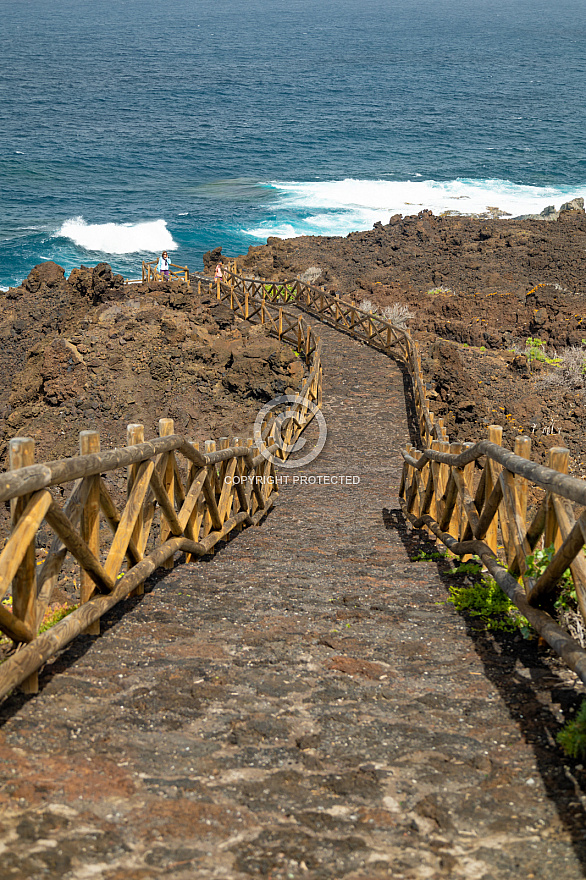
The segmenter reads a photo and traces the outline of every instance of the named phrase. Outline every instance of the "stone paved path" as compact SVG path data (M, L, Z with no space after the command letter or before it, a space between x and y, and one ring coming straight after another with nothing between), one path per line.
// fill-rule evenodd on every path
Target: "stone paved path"
M43 673L41 694L31 699L15 696L2 707L0 735L0 877L5 880L46 878L124 880L151 878L344 878L348 880L387 878L582 878L586 861L582 770L565 768L553 744L560 701L575 699L574 677L529 644L474 634L446 600L446 577L433 561L409 561L423 537L407 533L397 512L398 448L408 440L402 374L390 360L324 327L325 351L324 411L330 432L325 450L303 474L359 476L359 486L291 485L283 487L278 505L260 528L246 530L212 559L162 575L143 598L112 614L101 638L81 640Z

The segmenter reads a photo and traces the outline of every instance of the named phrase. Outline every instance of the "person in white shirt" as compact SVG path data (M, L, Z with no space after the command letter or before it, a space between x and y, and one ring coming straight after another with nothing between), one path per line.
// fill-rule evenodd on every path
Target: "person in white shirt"
M164 280L169 281L169 264L168 255L166 251L164 251L159 259L157 266L157 271L163 276Z

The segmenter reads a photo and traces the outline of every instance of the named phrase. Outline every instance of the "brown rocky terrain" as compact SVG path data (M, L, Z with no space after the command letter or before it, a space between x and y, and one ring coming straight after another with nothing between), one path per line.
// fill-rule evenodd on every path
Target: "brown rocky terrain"
M370 231L352 233L345 237L304 237L287 240L270 238L265 246L253 247L238 261L244 272L278 280L300 277L380 312L395 303L414 314L408 324L420 346L434 411L445 420L451 438L470 441L485 436L487 424L501 423L508 444L519 432L533 436L534 455L541 460L551 445L569 445L574 474L586 475L584 360L578 350L586 346L586 215L582 207L574 205L574 210L563 210L553 223L542 219L516 220L437 217L427 210L410 217L393 216L387 225L378 224ZM573 347L573 365L554 359ZM526 340L539 340L533 350L544 360L533 359Z
M176 431L198 440L249 433L261 403L298 385L304 368L290 347L268 337L262 328L236 322L233 312L206 293L201 296L177 282L126 286L107 264L73 270L68 279L54 262L35 267L21 286L0 294L0 455L4 460L8 440L15 435L28 435L36 440L38 461L76 454L78 433L86 428L100 431L103 449L125 444L127 423L144 423L146 437L156 436L159 417L173 417Z
M582 880L586 867L586 772L584 762L563 757L554 737L583 699L584 689L549 651L512 633L490 631L446 601L448 586L465 582L423 533L408 530L399 508L400 458L388 454L410 442L402 372L393 360L323 326L324 410L329 436L322 453L303 472L306 484L282 483L278 503L260 527L247 529L208 558L151 576L144 595L120 604L103 619L101 636L83 635L43 670L37 696L12 695L0 706L0 877L9 880L549 880ZM354 474L360 484L318 484L318 475Z

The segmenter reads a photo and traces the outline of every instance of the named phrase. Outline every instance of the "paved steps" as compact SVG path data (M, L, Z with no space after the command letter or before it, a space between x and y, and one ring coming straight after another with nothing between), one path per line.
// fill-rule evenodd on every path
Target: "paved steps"
M324 409L329 439L321 455L300 473L305 477L342 476L360 478L349 485L294 484L295 470L281 489L278 505L261 527L246 530L212 558L159 575L143 598L113 612L100 639L83 638L43 673L41 694L31 699L15 696L3 706L0 734L1 880L44 878L123 880L150 878L344 878L348 880L387 878L580 878L585 875L583 775L565 770L553 743L560 700L573 699L575 677L534 645L475 633L445 600L448 574L431 561L410 561L425 537L408 533L398 512L399 448L408 441L403 375L393 362L324 326Z

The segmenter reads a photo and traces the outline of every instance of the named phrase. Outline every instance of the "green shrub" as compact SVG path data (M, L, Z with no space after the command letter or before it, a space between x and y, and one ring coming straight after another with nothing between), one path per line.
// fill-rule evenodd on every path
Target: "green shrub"
M526 573L529 577L536 579L543 573L555 555L555 546L553 543L546 548L542 549L536 549L533 553L526 557L526 562L527 566ZM577 609L577 597L573 581L570 570L568 568L558 581L559 593L558 597L555 603L555 608L558 610L569 608Z
M529 636L531 629L527 620L501 589L493 578L486 576L481 580L468 585L460 586L450 585L449 590L449 597L447 601L452 603L458 611L465 611L478 619L488 630L513 632L519 629L525 637Z
M586 700L584 700L576 716L573 720L567 722L563 729L557 734L557 741L567 755L573 758L581 758L586 757Z

